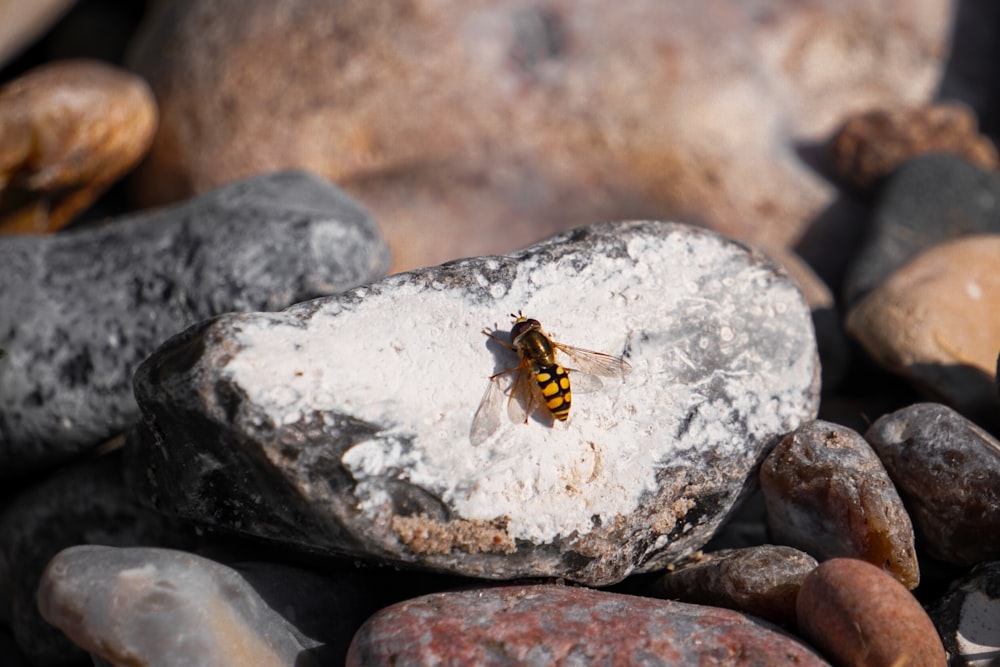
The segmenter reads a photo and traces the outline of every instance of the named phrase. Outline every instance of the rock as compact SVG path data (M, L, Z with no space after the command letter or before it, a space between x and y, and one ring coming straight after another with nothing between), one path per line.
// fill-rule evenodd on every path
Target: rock
M684 563L657 580L653 587L653 593L658 596L690 603L726 608L757 616L786 627L794 627L796 622L795 601L803 578L817 566L816 560L804 552L785 546L763 545L754 547L708 553Z
M949 666L954 667L989 667L1000 664L1000 562L992 562L979 565L954 585L950 591L928 611L937 628L949 657Z
M75 4L75 0L39 0L35 2L27 3L16 0L0 0L0 13L5 19L0 22L0 65L6 64L19 52L51 26L59 16Z
M352 201L331 185L303 173L282 173L238 183L175 208L130 217L96 228L68 232L52 237L0 237L0 310L5 324L0 329L0 348L8 353L0 360L0 480L52 466L126 429L139 413L132 397L131 378L138 363L171 335L206 317L233 310L277 309L307 298L334 293L383 275L389 259L370 218Z
M900 493L913 521L919 545L934 558L962 566L1000 558L1000 442L944 405L925 403L911 406L881 417L866 432L865 437L875 449Z
M316 550L481 577L561 576L593 585L617 582L632 572L655 570L702 547L750 483L752 469L772 440L815 415L818 392L816 349L807 309L794 285L763 258L710 232L669 222L607 223L568 232L511 256L475 258L403 274L333 297L293 306L279 314L226 315L192 328L160 349L136 371L136 392L145 424L129 448L144 494L161 510L201 522ZM484 412L496 427L474 443L469 432L491 375L516 365L516 355L479 331L519 309L539 320L555 340L612 355L626 357L633 370L625 377L599 378L570 370L578 389L568 424L538 412L525 424L507 422L501 393L489 391Z
M852 308L847 317L847 329L880 365L905 377L932 397L950 404L971 417L995 420L998 404L994 387L997 341L1000 337L1000 274L995 269L1000 246L1000 234L965 237L934 247L909 262Z
M931 154L916 158L903 165L886 181L873 214L868 239L853 260L843 281L843 302L849 307L888 278L898 269L924 251L945 242L968 235L1000 233L1000 176L978 168L953 155Z
M806 424L784 438L765 459L760 469L760 482L767 508L768 525L777 542L797 547L821 560L839 557L857 558L872 563L889 573L911 590L919 584L919 570L915 552L913 527L897 491L875 453L861 435L848 428L824 421L815 421Z
M371 611L376 595L368 595L368 601L351 573L329 579L308 572L272 564L254 564L240 571L190 553L156 548L119 549L99 546L78 546L64 550L51 560L38 590L38 605L43 617L87 651L112 664L175 666L193 665L302 666L342 664L350 638Z
M557 585L509 586L428 595L385 608L366 622L353 639L346 665L369 666L412 664L475 665L545 664L601 665L606 664L682 665L705 664L736 665L827 665L805 646L761 622L728 610Z
M8 500L0 517L0 551L9 567L9 599L12 611L10 621L12 632L24 654L37 666L72 665L86 656L61 633L43 620L35 604L35 593L46 564L56 553L69 546L86 543L127 546L145 543L184 545L193 541L193 536L182 531L149 509L140 506L124 484L120 450L69 467Z
M864 561L838 558L822 562L802 583L796 605L800 634L818 648L833 663L847 667L875 665L906 665L912 667L944 667L946 663L944 650L933 624L918 602L898 581L882 570Z
M396 271L431 265L457 257L510 252L566 228L602 219L669 218L699 222L728 235L763 245L791 245L837 193L801 156L802 144L824 141L851 111L893 104L920 104L935 91L950 42L951 1L926 0L917 8L905 1L783 4L775 11L733 0L701 4L632 0L622 7L593 0L554 0L541 4L511 0L454 6L431 3L305 0L204 0L161 4L137 38L130 65L148 80L161 101L162 122L151 155L136 177L137 194L146 204L173 200L257 172L292 167L307 168L338 183L374 212L393 250ZM726 34L726 49L716 48L719 34ZM302 69L303 60L326 65Z
M995 170L998 165L997 151L991 140L978 132L975 114L966 106L952 102L905 108L880 109L863 112L851 117L831 140L830 151L833 167L839 179L860 190L871 191L876 184L905 162L921 154L942 152L956 155L985 170Z
M64 226L98 197L104 190L137 164L150 147L157 124L157 108L151 92L143 80L128 72L96 61L68 60L39 67L0 88L0 233L51 232Z

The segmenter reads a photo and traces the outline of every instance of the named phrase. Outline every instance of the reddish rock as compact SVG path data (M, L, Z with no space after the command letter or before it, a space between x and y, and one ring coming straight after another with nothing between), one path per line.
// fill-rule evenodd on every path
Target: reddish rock
M806 424L784 438L774 449L761 466L760 481L768 512L768 523L777 541L799 548L821 560L839 557L859 558L880 567L912 589L919 583L919 571L915 553L913 528L902 501L887 472L872 449L861 435L848 428L824 421L816 421Z
M576 665L633 664L678 665L793 665L800 667L826 664L803 644L755 619L727 610L556 585L512 586L428 595L382 609L357 632L348 653L347 665L360 666L437 664L445 665L571 664Z
M875 566L856 559L833 559L820 564L803 582L797 601L797 614L800 633L817 647L835 664L845 667L887 667L901 665L909 667L946 667L946 657L941 641L931 620L914 597L896 580Z
M879 418L865 434L885 465L912 517L922 549L937 559L962 566L1000 558L1000 443L982 429L947 407L939 404L924 403L910 406Z
M157 108L149 89L143 80L125 71L94 61L59 61L33 70L0 89L0 231L21 233L53 231L67 224L110 185L136 164L149 148L157 123Z
M666 574L654 584L653 591L656 596L692 603L723 607L754 615L787 627L795 627L795 601L802 579L817 566L816 560L807 554L791 547L766 545L739 549L723 550L706 554L678 566Z
M867 111L850 118L831 141L830 150L833 167L841 180L861 190L867 190L904 162L923 153L944 152L959 155L974 164L987 169L996 169L998 162L997 151L991 140L978 132L976 116L968 107L955 103L906 108Z
M133 66L149 80L162 104L162 124L149 161L142 166L136 186L147 204L180 198L262 171L302 167L334 180L370 209L392 247L397 270L434 264L460 256L511 252L564 228L610 219L675 218L768 246L790 245L835 196L835 190L801 159L800 146L827 137L850 111L888 104L917 104L930 97L939 79L947 44L951 1L926 0L917 7L903 0L758 4L727 0L701 2L554 0L540 5L513 0L448 4L402 0L372 3L367 0L206 0L162 3L137 40Z

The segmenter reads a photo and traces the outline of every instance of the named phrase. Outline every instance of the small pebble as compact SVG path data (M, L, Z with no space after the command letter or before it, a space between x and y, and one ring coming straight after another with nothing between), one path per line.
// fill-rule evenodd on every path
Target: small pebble
M997 151L991 140L978 132L976 115L967 106L952 102L915 107L866 111L849 118L831 141L830 152L834 170L842 181L860 190L870 192L874 185L908 160L925 153L952 153L983 169L996 169L998 165Z
M861 435L848 428L824 421L814 421L804 425L784 438L765 459L760 471L761 486L767 507L768 524L774 536L780 543L792 545L822 560L838 557L858 558L884 569L911 590L919 584L919 571L915 553L913 528L899 495L878 457Z
M66 225L115 181L136 165L150 147L157 125L157 107L151 91L143 79L127 71L97 61L67 60L45 65L29 72L0 88L0 203L0 233L36 233L54 231Z
M931 248L909 261L852 307L846 318L847 330L880 365L905 377L936 400L947 402L963 413L1000 423L994 376L1000 335L1000 272L996 269L1000 250L1000 234L963 237Z
M883 416L873 423L864 436L878 454L899 491L914 524L919 545L933 557L956 565L967 566L983 561L1000 558L1000 442L947 406L922 402Z
M721 607L760 617L786 627L795 627L795 601L803 578L817 566L816 560L804 552L785 546L762 545L751 547L707 553L678 565L653 584L653 595L690 603Z
M916 599L898 581L882 570L864 561L838 558L823 562L803 580L796 604L799 632L822 651L829 660L840 667L945 667L946 661L945 652L935 627Z
M943 640L944 646L949 655L949 667L995 667L1000 664L1000 560L978 565L963 578L955 582L946 595L928 610Z

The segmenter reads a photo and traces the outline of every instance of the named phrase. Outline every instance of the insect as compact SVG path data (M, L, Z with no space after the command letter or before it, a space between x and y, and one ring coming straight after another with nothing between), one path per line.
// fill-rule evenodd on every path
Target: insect
M579 394L598 389L602 383L596 376L624 378L632 368L623 358L559 343L551 339L542 329L539 321L526 317L519 311L517 315L511 314L513 324L510 334L511 342L507 343L492 333L483 329L482 333L495 340L505 347L518 353L519 364L490 376L489 384L473 420L470 436L471 443L477 445L489 438L502 425L501 410L502 399L507 395L507 412L511 421L525 423L534 411L543 407L554 420L564 421L568 420L572 399L570 373L573 378L573 387ZM501 377L515 372L514 378L506 395L501 385ZM574 365L567 369L556 360L556 350L566 356Z

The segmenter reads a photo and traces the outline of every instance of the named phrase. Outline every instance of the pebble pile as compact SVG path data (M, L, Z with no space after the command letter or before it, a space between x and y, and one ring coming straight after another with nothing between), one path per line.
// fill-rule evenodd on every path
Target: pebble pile
M733 0L694 6L633 0L627 13L590 0L533 7L506 1L453 9L345 0L334 13L320 0L207 0L198 7L165 2L134 33L128 70L92 60L58 61L0 78L0 665L20 667L237 665L785 665L983 667L1000 664L1000 185L997 151L976 100L930 104L930 90L979 91L971 50L944 62L944 43L987 48L943 33L951 2L929 0L903 29L895 0L784 8L766 16ZM136 202L173 204L145 211L103 193L146 156L128 186ZM953 27L1000 26L1000 11L962 6ZM868 61L883 54L877 73L849 64L835 74L820 63ZM806 164L809 144L826 146L823 170ZM704 49L723 29L729 55ZM518 336L527 318L541 329Z

